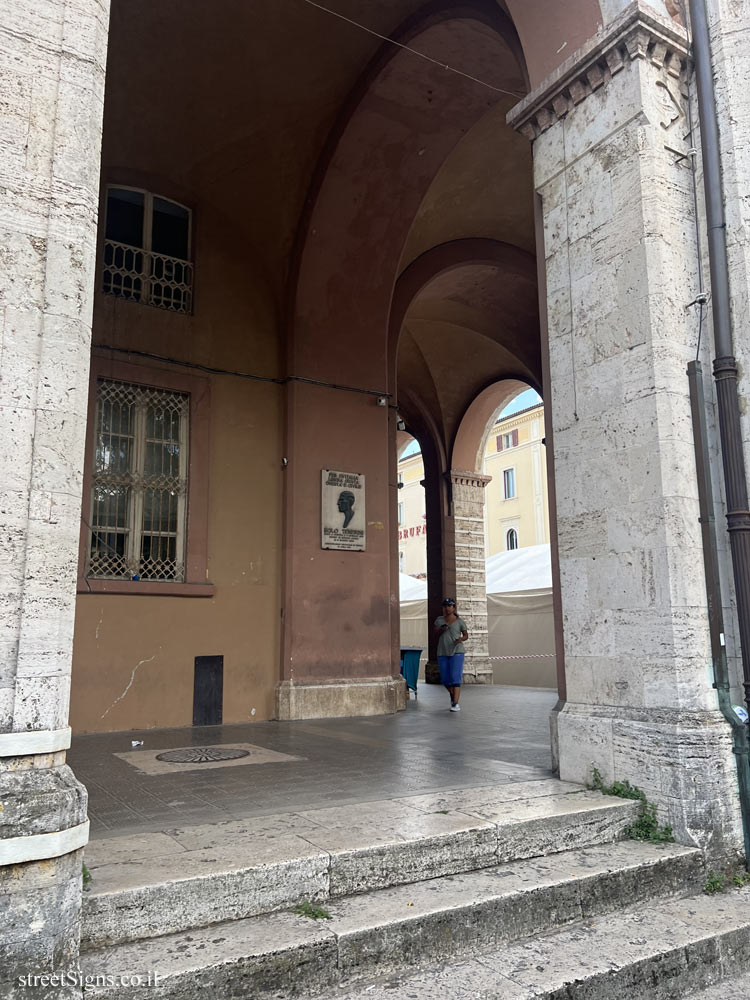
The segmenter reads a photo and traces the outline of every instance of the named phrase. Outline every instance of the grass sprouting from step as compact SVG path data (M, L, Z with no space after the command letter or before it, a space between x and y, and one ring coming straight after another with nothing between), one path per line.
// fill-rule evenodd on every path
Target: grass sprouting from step
M674 838L671 826L666 824L660 825L658 820L656 804L648 801L645 792L641 789L633 785L627 780L614 782L610 785L605 785L598 768L592 767L592 781L590 787L607 795L638 801L640 805L639 815L635 822L626 828L625 832L627 836L633 839L655 843L673 842Z
M314 920L326 919L325 920L331 919L331 914L324 908L314 904L306 900L299 903L292 911L296 914Z

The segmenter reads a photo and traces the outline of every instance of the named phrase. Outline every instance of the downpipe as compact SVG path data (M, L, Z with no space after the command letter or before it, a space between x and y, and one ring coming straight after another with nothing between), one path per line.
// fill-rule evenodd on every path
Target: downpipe
M716 355L713 365L716 392L727 509L727 519L736 599L745 700L750 717L750 516L738 397L738 370L733 347L725 217L721 175L719 135L708 23L705 0L688 0L692 36L701 138L714 337ZM750 797L747 772L748 759L746 748L737 758L745 840L746 863L750 864L748 845L748 827L750 823ZM743 725L745 749L748 742L748 727ZM720 659L726 670L726 658L723 649ZM721 704L722 689L716 684Z
M750 860L750 742L747 725L740 720L731 704L729 675L726 653L713 492L710 470L702 368L697 360L687 364L699 498L699 504L714 682L720 710L731 727L734 754L736 759L745 851L745 858Z

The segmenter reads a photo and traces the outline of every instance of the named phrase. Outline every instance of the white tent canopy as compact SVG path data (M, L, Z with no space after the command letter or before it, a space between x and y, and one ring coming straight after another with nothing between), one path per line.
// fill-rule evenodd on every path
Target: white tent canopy
M493 594L537 590L551 590L552 586L550 544L542 544L499 553L486 559L486 590L488 594Z
M488 624L488 642L495 683L545 687L556 687L554 630L550 549L548 543L496 554L486 561L486 577ZM427 582L400 573L401 631L401 646L423 646L422 663L426 660L430 615L427 603Z
M418 579L403 573L399 573L400 601L427 600L427 584L426 580Z

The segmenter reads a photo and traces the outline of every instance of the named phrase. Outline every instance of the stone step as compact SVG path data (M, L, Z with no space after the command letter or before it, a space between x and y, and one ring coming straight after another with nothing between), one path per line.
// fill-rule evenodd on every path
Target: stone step
M85 859L94 879L83 901L82 942L83 949L159 936L290 907L303 899L318 901L490 867L505 862L544 856L572 848L615 841L637 814L637 804L550 779L377 802L199 826L183 830L97 840L86 848Z
M589 920L628 905L674 894L702 881L702 854L691 848L622 841L430 880L332 900L324 904L330 918L315 920L289 912L266 914L183 933L101 949L82 956L83 973L92 977L114 972L132 977L143 975L144 986L95 989L91 996L132 1000L189 1000L205 987L218 997L257 1000L265 997L308 996L369 977L463 954L472 954L553 930L576 921ZM158 973L158 984L146 984L148 972Z
M750 973L744 975L736 970L739 963L731 963L727 971L727 978L715 985L685 995L683 1000L748 1000L750 996ZM747 961L743 967L747 968Z
M491 1000L717 1000L747 1000L750 995L750 890L742 888L719 898L702 894L638 905L624 912L592 919L532 940L508 945L467 961L416 970L412 974L367 981L348 989L327 993L319 1000Z

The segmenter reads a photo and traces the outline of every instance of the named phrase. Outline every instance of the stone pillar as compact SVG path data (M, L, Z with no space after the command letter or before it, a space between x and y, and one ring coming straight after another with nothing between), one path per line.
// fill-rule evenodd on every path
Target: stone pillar
M477 473L451 470L450 475L455 538L456 594L459 614L466 623L471 637L465 648L464 684L491 684L493 675L489 659L488 640L487 605L485 581L485 569L484 488L492 478Z
M696 252L683 93L687 47L683 29L636 2L511 112L509 119L534 142L534 183L543 205L551 396L567 701L557 716L561 778L586 783L595 765L606 780L625 779L644 789L680 840L721 856L743 845L729 728L718 710L709 667L711 661L686 367L696 351L696 329L686 305L696 296Z
M6 999L29 995L17 978L30 972L64 972L76 965L79 939L82 849L87 839L86 793L64 762L69 741L68 712L92 310L108 5L104 0L64 0L41 7L12 1L5 5L0 35L4 99L0 113L0 184L3 190L3 212L0 224L4 281L0 299L2 346L0 350L0 623L0 786L0 896L3 900L0 942L0 994ZM71 985L50 988L49 997L81 996Z

